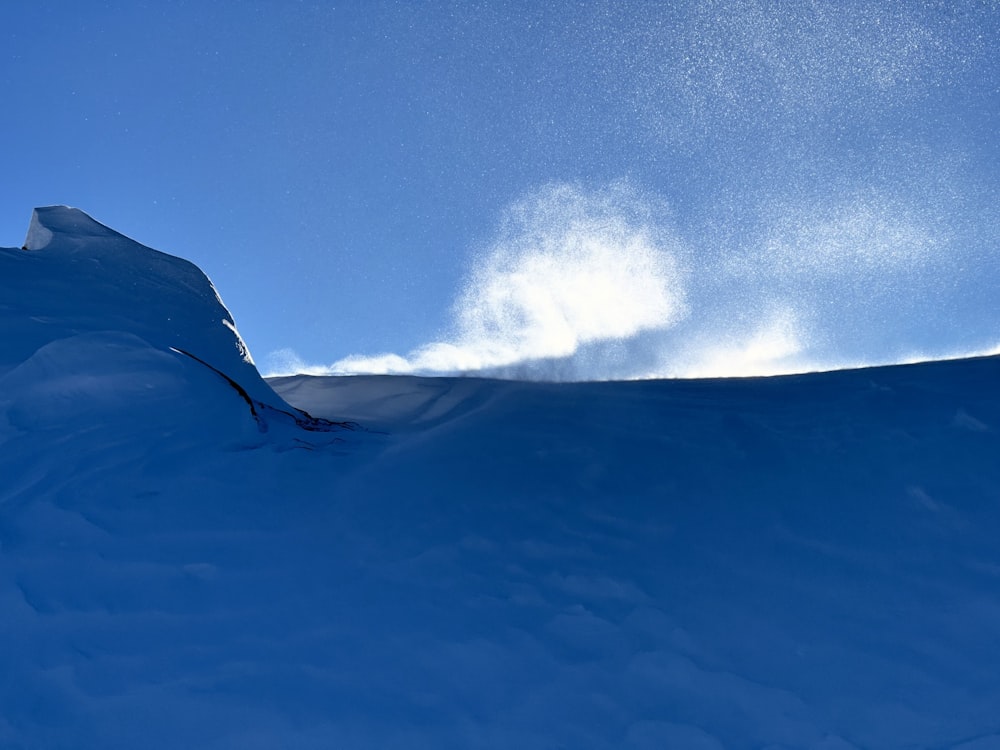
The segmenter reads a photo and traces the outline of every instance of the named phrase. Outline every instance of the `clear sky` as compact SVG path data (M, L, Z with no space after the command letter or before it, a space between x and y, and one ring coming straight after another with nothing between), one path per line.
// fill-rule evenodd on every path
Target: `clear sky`
M521 371L525 359L547 363L524 373L585 377L766 372L991 349L1000 343L1000 146L1000 9L995 2L290 2L132 2L7 2L0 9L0 165L0 246L21 244L33 206L65 203L152 247L192 259L214 280L258 362L267 370L290 360L349 369Z

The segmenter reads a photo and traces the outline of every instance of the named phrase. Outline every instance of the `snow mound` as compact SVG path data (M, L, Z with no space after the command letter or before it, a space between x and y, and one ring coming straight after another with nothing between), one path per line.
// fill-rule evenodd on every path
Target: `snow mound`
M254 412L255 402L289 414L293 420L307 417L289 406L262 380L230 314L207 275L189 261L151 249L103 225L78 209L60 205L35 209L22 249L0 249L0 276L3 280L4 297L0 312L4 336L0 346L0 377L13 372L45 349L45 373L64 384L66 373L75 373L76 390L90 367L101 361L101 353L111 358L122 336L134 338L131 343L148 350L140 359L146 364L157 359L171 364L166 370L177 369L177 356L188 359L184 367L205 368L219 388L233 387ZM144 376L131 370L136 358L115 361L126 368L116 376L117 388L134 374L141 383ZM57 353L73 359L55 365L48 361ZM56 342L74 340L74 346L51 347ZM14 381L5 378L8 393ZM38 375L38 363L29 370ZM45 391L37 383L34 392ZM139 369L149 375L147 366Z
M27 360L0 378L0 406L7 428L26 434L85 435L92 441L97 431L109 432L132 439L151 433L166 441L188 432L204 444L251 444L259 439L260 428L246 404L236 393L229 392L214 372L176 352L159 350L138 337L128 333L109 331L78 334L48 343Z
M0 368L11 369L49 342L86 332L115 330L136 335L158 348L181 347L235 378L257 399L274 402L276 397L261 379L229 313L208 277L191 262L148 248L99 223L78 209L61 206L35 209L23 250L0 250L0 271L5 283L4 328L9 332L0 351Z

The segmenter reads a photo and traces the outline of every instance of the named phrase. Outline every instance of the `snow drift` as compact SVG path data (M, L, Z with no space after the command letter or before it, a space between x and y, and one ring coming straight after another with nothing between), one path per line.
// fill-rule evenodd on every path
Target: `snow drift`
M146 247L102 225L79 210L66 207L36 208L22 250L4 249L0 255L0 266L5 292L4 338L0 372L21 362L47 343L79 334L105 330L131 333L160 349L180 347L243 383L249 393L262 400L276 398L261 380L231 316L208 278L190 262Z
M154 402L168 421L188 412L201 422L224 424L228 421L207 419L224 404L231 407L236 426L250 418L258 431L266 431L271 421L297 424L317 431L333 427L287 405L261 378L228 310L205 274L188 261L148 248L98 223L78 209L60 206L35 209L22 249L0 249L0 276L3 280L4 304L0 311L3 335L0 357L0 400L9 403L8 419L26 429L34 422L53 424L78 416L98 422L102 411L113 407L132 411L133 420L141 416L135 410ZM203 389L201 399L188 398L196 383Z
M915 748L978 750L1000 746L1000 598L1000 396L1000 359L985 358L778 378L566 384L397 376L259 378L207 279L190 264L142 247L68 209L39 210L24 250L0 250L0 640L0 746L15 748L687 748L784 749ZM295 423L288 402L325 418L360 421L369 431L312 432ZM261 434L247 404L261 404L280 428Z

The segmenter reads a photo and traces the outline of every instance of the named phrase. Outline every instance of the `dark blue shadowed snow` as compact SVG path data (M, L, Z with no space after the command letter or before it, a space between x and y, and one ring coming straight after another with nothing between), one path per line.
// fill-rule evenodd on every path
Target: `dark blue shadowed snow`
M0 746L16 748L710 748L759 749L929 748L979 750L1000 745L1000 460L1000 359L985 358L775 378L563 384L402 376L290 377L257 384L266 404L287 403L329 419L359 421L367 430L314 433L291 423L262 434L239 394L217 372L176 352L211 337L198 318L176 328L172 281L140 309L115 305L147 249L133 243L117 262L106 256L107 235L66 232L73 248L32 278L31 294L1 276L3 322L19 335L0 338L6 371L0 377L0 632L8 648L0 649ZM243 362L230 337L200 351L206 362ZM2 250L5 265L41 263L43 250ZM40 348L24 353L27 330Z

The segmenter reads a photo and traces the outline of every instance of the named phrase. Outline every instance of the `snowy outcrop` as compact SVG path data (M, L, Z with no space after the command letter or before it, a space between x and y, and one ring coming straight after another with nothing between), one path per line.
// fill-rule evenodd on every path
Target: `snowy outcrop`
M102 347L102 342L127 340L131 352L148 346L143 362L181 360L183 367L204 371L225 395L244 402L262 430L267 428L259 413L266 407L304 424L309 417L287 405L261 378L231 316L208 277L192 262L151 249L106 227L78 209L56 206L35 209L23 248L0 250L0 382L4 382L9 399L14 383L24 381L23 373L57 372L50 361L54 352L74 353L78 360L63 362L65 372L84 373L86 363L100 360L81 354L90 347ZM30 361L38 355L46 358L44 369ZM107 356L113 358L120 347L105 346ZM52 345L73 340L78 343Z

